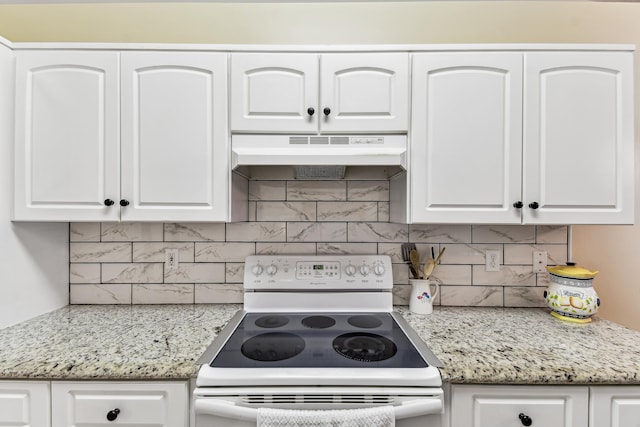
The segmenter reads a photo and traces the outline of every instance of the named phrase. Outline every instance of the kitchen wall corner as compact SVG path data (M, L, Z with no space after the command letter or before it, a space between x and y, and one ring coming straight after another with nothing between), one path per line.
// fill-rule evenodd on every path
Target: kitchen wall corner
M0 213L0 270L3 274L3 279L0 285L0 328L11 325L66 305L69 297L68 277L69 252L68 247L69 225L65 223L52 224L36 223L11 223L11 209L13 197L13 95L14 58L10 50L0 41L0 194L4 203Z

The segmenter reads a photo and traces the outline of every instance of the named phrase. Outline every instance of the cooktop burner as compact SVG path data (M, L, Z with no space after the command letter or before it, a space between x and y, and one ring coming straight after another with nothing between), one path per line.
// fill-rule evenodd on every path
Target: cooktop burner
M308 328L317 329L323 329L331 327L335 325L336 321L332 318L327 316L322 316L318 315L316 316L310 316L302 319L302 324Z
M395 355L397 349L394 343L385 337L375 334L359 332L342 334L333 340L333 348L341 355L349 359L365 362L379 361L388 359Z
M297 335L285 332L274 332L258 335L253 337L244 342L241 349L243 355L253 360L260 361L278 361L288 359L300 353L305 348L305 343L303 339Z
M266 315L259 318L255 320L255 325L262 328L277 328L286 325L289 321L288 317L279 315Z
M388 368L419 368L429 366L393 318L389 312L356 314L342 313L247 313L238 325L210 364L211 367L310 367L317 368L328 367L369 368L373 367Z
M349 317L348 322L351 325L357 328L376 328L382 325L382 321L377 317L370 315L359 315L355 316Z

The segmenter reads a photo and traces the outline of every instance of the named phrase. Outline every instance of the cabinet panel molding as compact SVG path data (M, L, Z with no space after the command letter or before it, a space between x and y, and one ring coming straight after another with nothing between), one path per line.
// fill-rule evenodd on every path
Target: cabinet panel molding
M227 96L226 81L227 55L220 53L200 53L128 52L122 54L122 198L130 201L130 205L122 209L122 221L162 220L203 221L225 221L228 214L229 179L227 119Z
M117 220L119 211L104 204L105 199L117 199L119 194L119 88L118 52L18 52L16 63L16 108L15 193L14 216L15 220L61 220L66 221L99 220Z
M523 425L565 427L584 427L589 425L589 389L585 386L491 386L469 385L452 385L451 427L486 427Z
M188 382L176 382L52 382L52 427L66 427L79 425L104 426L123 424L130 426L187 427L189 411Z
M7 426L34 427L47 427L51 426L50 419L50 386L49 382L39 381L0 381L0 426Z

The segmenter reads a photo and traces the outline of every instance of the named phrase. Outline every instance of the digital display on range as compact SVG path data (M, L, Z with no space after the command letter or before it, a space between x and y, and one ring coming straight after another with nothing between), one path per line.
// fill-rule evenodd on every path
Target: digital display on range
M313 262L303 262L305 261L296 263L296 279L327 279L336 280L340 278L340 273L341 271L339 263L333 262L321 262L317 261Z

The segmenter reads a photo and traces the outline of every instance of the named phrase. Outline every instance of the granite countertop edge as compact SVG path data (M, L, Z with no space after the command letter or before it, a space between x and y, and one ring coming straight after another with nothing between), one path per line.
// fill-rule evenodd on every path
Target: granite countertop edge
M195 362L235 313L243 307L239 304L191 305L103 306L68 306L4 329L0 330L0 380L127 381L189 380L196 377L200 367ZM431 315L415 315L405 306L395 306L394 310L401 314L445 365L440 369L443 381L455 384L584 385L640 385L640 333L596 317L589 324L576 324L555 319L544 309L453 307L437 307Z

